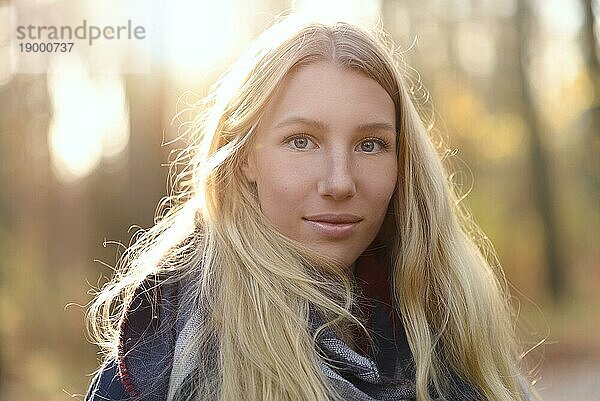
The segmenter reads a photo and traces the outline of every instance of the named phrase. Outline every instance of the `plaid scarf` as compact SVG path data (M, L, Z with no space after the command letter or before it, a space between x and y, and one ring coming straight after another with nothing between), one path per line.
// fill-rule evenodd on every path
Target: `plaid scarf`
M324 376L328 378L337 392L344 400L359 401L401 401L416 400L416 390L414 378L414 364L403 326L397 314L392 300L387 259L385 250L364 252L353 267L358 296L359 314L363 318L374 342L369 342L364 335L357 334L353 348L337 337L333 331L327 328L320 332L317 338L317 346L328 362L320 361L320 368ZM176 366L170 380L171 388L177 388L174 400L182 401L190 399L194 381L198 379L198 370L191 366L186 367ZM480 400L473 388L466 383L456 378L453 393L448 400L457 401L473 401ZM174 365L176 364L182 348L194 331L201 323L199 317L190 319L179 336L175 349ZM314 331L323 324L322 320L312 311L311 316L311 326Z
M353 267L358 296L358 315L362 317L372 336L373 344L357 333L353 347L347 344L326 327L317 337L318 351L325 356L320 362L321 371L343 400L362 401L385 401L416 400L414 376L414 364L403 327L392 301L387 259L384 252L365 252ZM192 393L199 371L194 361L202 360L196 355L184 359L184 345L189 343L202 324L202 314L192 313L188 306L193 304L187 289L192 287L184 281L175 281L163 276L147 279L137 290L122 322L118 362L119 376L127 394L134 399L156 401L168 399L183 400L194 399ZM481 399L470 385L456 378L452 393L445 399L453 401L472 401ZM314 331L323 323L315 313L310 314L310 326ZM437 398L432 391L432 398Z

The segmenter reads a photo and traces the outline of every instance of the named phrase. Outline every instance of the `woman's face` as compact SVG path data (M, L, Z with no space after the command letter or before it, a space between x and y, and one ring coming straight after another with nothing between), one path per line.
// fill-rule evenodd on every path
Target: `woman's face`
M268 106L256 133L255 144L243 169L247 179L256 183L261 209L268 219L282 234L299 241L315 251L337 260L349 267L375 238L381 226L396 185L397 175L395 106L391 98L377 82L358 72L340 68L330 63L322 62L302 67L289 75Z

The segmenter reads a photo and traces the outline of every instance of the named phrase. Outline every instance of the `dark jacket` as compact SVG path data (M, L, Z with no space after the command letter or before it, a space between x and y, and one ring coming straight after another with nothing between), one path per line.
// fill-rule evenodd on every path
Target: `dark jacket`
M107 360L92 380L85 401L116 400L134 400L161 401L167 398L169 376L176 339L183 326L178 311L180 284L163 277L148 278L137 288L121 322L118 351L118 356Z
M361 353L356 352L343 342L331 330L324 330L318 339L318 346L332 362L327 364L322 363L321 369L344 399L360 401L396 401L416 399L412 358L400 320L395 317L388 288L385 284L389 282L381 255L363 255L356 264L355 277L364 297L363 309L373 334L374 344L358 344ZM153 401L166 400L176 339L185 324L186 317L180 315L178 305L182 292L179 283L162 278L146 280L137 290L122 321L118 357L107 361L92 380L85 401L116 400L142 400ZM478 400L475 392L466 384L458 381L455 394L450 400Z

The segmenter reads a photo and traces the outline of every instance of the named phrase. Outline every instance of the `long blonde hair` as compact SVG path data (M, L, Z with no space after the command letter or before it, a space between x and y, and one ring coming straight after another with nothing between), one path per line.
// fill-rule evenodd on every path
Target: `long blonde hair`
M246 181L240 168L249 153L256 127L272 95L292 69L323 60L362 73L379 83L393 99L397 114L399 177L386 225L392 227L393 235L388 238L392 257L394 297L399 306L416 369L417 400L429 400L432 386L440 395L448 394L452 373L472 384L488 400L522 400L520 358L506 286L492 253L482 254L487 245L458 202L436 149L407 89L405 64L383 32L370 33L348 23L297 25L287 18L262 34L211 90L210 95L196 105L201 109L184 127L192 142L173 164L178 170L172 195L164 204L166 210L150 230L142 232L121 260L113 280L104 287L89 310L90 332L110 357L115 354L120 320L136 287L149 275L167 272L174 277L193 277L193 310L206 316L201 327L187 346L190 355L201 355L199 378L195 384L198 399L243 400L320 400L340 398L318 366L324 361L315 349L315 336L309 328L309 309L315 311L344 339L348 325L359 323L352 313L353 291L349 274L334 261L314 254L301 244L278 233L262 215L251 184Z

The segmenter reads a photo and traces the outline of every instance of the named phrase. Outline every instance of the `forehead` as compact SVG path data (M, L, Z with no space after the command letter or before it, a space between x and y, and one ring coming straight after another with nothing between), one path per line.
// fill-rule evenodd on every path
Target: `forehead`
M395 126L395 107L392 99L382 86L374 80L357 71L336 66L328 62L320 62L300 67L293 71L286 77L266 108L264 118L266 124L273 126L285 119L295 118L299 119L308 118L338 125L361 125L367 122L385 123Z

